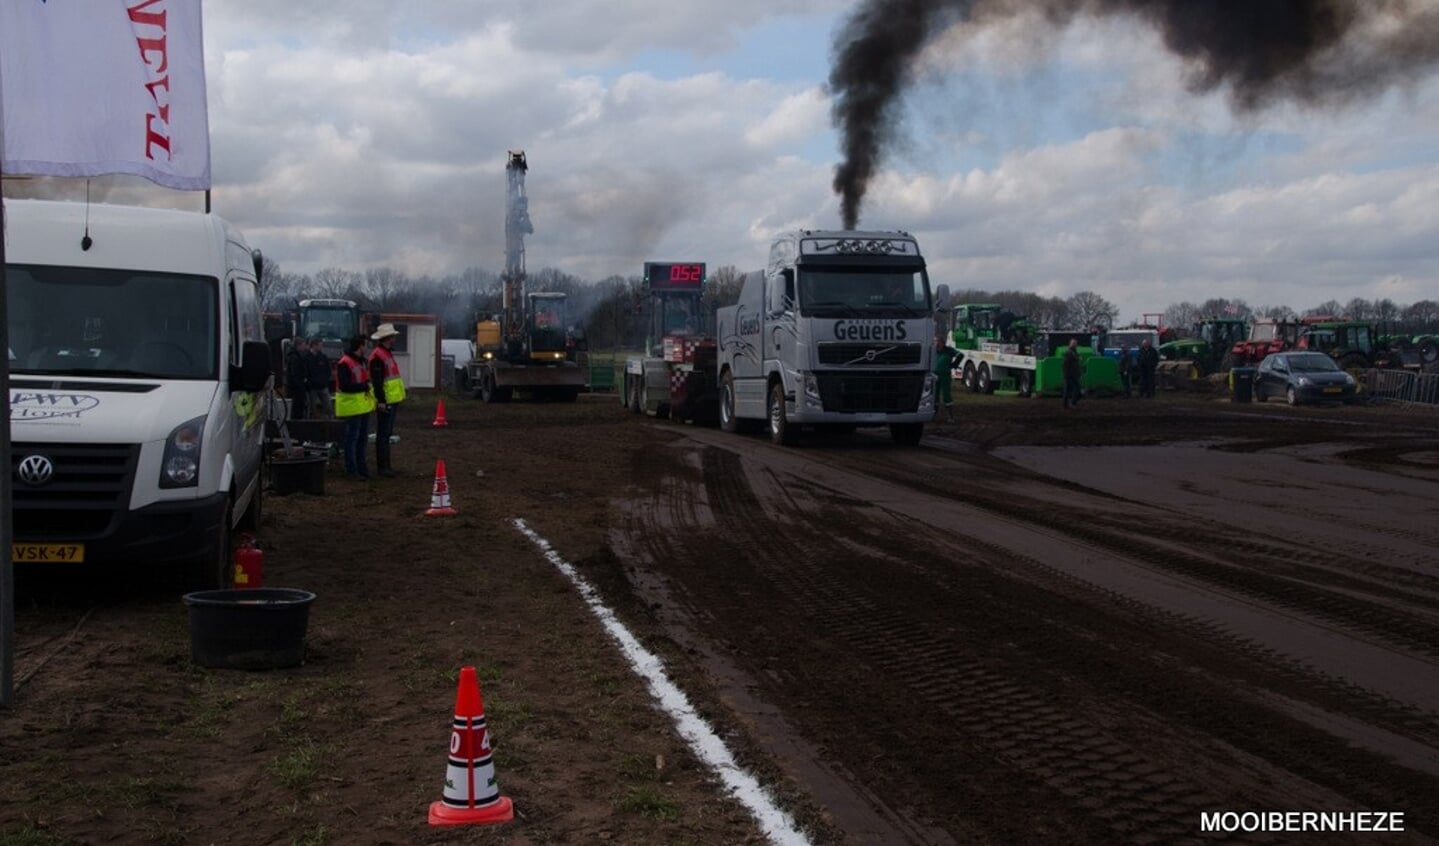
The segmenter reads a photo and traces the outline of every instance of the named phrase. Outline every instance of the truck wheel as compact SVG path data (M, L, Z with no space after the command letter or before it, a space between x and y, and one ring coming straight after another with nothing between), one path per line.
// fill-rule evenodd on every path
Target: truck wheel
M1426 365L1434 363L1439 360L1439 340L1432 338L1426 338L1419 344L1418 353L1421 363Z
M776 444L788 446L796 444L797 438L797 429L788 423L785 408L783 383L777 381L771 388L769 395L768 411L769 430L771 441Z
M963 368L961 380L964 387L971 392L975 392L978 390L976 376L976 372L972 362L966 362Z
M890 424L890 431L892 439L898 446L916 446L922 438L924 425L921 421L917 423L898 423Z
M989 367L987 363L982 363L976 372L976 391L982 394L992 394L994 388Z
M724 376L721 383L719 417L719 423L721 430L727 433L735 433L739 430L734 410L735 404L733 378L732 374L727 372Z

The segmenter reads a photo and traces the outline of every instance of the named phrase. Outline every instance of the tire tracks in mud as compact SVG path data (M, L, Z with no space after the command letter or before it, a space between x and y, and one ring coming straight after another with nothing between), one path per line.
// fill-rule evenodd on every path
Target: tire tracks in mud
M964 475L959 464L951 474L928 468L904 467L872 457L857 454L848 469L931 495L952 499L1019 524L1037 524L1149 569L1166 572L1339 628L1433 659L1439 657L1439 615L1424 615L1427 610L1439 610L1439 601L1402 590L1417 583L1426 590L1439 589L1439 580L1419 574L1402 578L1397 586L1361 580L1296 560L1298 556L1280 547L1253 541L1222 524L1209 521L1178 521L1150 503L1142 503L1148 512L1164 520L1162 525L1147 524L1147 534L1163 537L1163 542L1135 532L1108 509L1115 498L1069 483L1060 483L1100 498L1106 507L1102 509L1071 500L1062 525L1048 519L1055 503L1015 492L1012 487L993 489L980 485L956 485ZM1016 476L1040 484L1054 484L1052 479L1016 468ZM1381 596L1410 605L1409 611L1375 600ZM1278 573L1258 569L1262 564L1278 565L1288 572ZM1227 553L1226 542L1235 550L1252 554L1245 558ZM1355 566L1374 572L1370 563L1360 560Z
M864 729L876 755L903 759L907 772L887 772L882 780L896 791L930 796L919 807L954 828L971 819L1001 839L1035 837L1036 827L1106 839L1196 840L1199 812L1230 806L1266 792L1262 786L1218 776L1192 781L1190 763L1243 754L1232 748L1216 755L1213 736L1198 736L1161 718L1165 702L1137 706L1103 681L1115 665L1126 667L1126 685L1137 689L1172 690L1175 668L1144 661L1093 628L1078 624L1093 608L1072 605L1049 590L1007 574L1008 550L986 549L959 585L933 578L954 565L930 553L877 574L864 572L886 556L878 548L868 562L855 554L894 527L886 514L876 534L874 519L837 505L817 505L829 515L777 514L752 491L736 454L711 447L704 451L707 496L716 519L716 535L701 531L665 542L671 556L707 562L671 576L684 584L688 596L758 679L826 745L861 754L847 736L843 718L906 715L909 728ZM1069 680L1054 661L1078 645L1087 650L1083 677ZM731 546L723 579L702 576L720 539ZM864 682L838 683L832 670L849 665ZM745 653L767 642L783 654L758 659ZM815 714L815 701L837 697L839 712ZM866 706L865 691L877 702L899 700L898 710ZM681 527L639 526L632 517L629 529L670 533ZM1289 791L1325 793L1310 786L1289 784ZM1184 698L1211 696L1214 690L1190 690ZM1137 724L1145 727L1140 739L1127 738Z

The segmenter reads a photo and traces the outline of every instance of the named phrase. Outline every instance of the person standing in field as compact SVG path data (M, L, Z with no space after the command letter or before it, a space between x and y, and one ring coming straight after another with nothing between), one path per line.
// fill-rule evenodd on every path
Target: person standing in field
M396 476L391 461L391 446L390 438L394 431L396 415L405 398L405 389L398 364L393 354L394 339L400 334L391 322L380 325L371 337L376 342L369 359L370 382L374 387L376 402L376 448L377 472L384 477Z
M306 359L307 365L307 389L311 398L311 417L315 419L329 419L333 417L333 404L331 389L335 377L331 363L324 351L321 338L315 337L310 339L310 348Z
M1139 387L1139 397L1153 398L1155 394L1155 374L1160 357L1158 352L1153 346L1150 340L1146 337L1141 343L1137 358L1137 364L1140 378Z
M343 453L346 477L369 480L366 444L369 416L376 407L375 397L371 389L370 372L365 363L365 335L356 335L348 341L346 351L341 357L337 366L338 391L335 400L335 417L344 420Z
M289 418L295 420L304 420L308 415L310 400L307 384L308 341L302 337L296 337L291 340L285 356L285 388L289 403Z
M936 346L934 372L938 378L936 394L936 398L942 409L946 422L954 422L952 388L953 376L952 372L955 353L955 349L947 343L945 337L936 338ZM940 409L936 409L936 418L938 418Z
M1064 408L1077 407L1081 397L1081 379L1083 367L1078 350L1078 339L1071 338L1062 358L1063 392Z
M1118 366L1124 398L1130 398L1132 391L1132 380L1135 363L1131 355L1129 343L1123 343L1120 349Z

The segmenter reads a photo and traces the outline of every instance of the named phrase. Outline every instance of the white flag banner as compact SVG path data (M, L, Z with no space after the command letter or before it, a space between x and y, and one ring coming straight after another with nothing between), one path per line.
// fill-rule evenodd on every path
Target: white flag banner
M138 175L168 187L190 190L208 189L211 185L208 123L200 0L0 0L0 173L79 177L118 173Z

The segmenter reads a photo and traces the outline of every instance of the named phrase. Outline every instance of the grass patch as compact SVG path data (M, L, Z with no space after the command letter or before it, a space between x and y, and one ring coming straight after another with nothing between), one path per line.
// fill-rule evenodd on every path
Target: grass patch
M620 811L639 815L649 819L668 821L679 819L680 807L678 802L662 793L658 788L650 785L641 785L628 788L615 805Z
M23 828L0 831L0 846L69 846L76 841L38 829L32 824L27 824Z
M306 742L275 758L270 765L270 771L284 787L294 790L303 790L311 786L319 776L322 764L327 754L325 749L315 744Z
M187 787L183 782L159 780L150 778L130 778L117 788L118 799L123 806L132 810L153 806L174 809L177 804L172 794L183 792Z
M322 822L295 835L291 841L291 846L326 846L329 842L330 836L327 828Z

